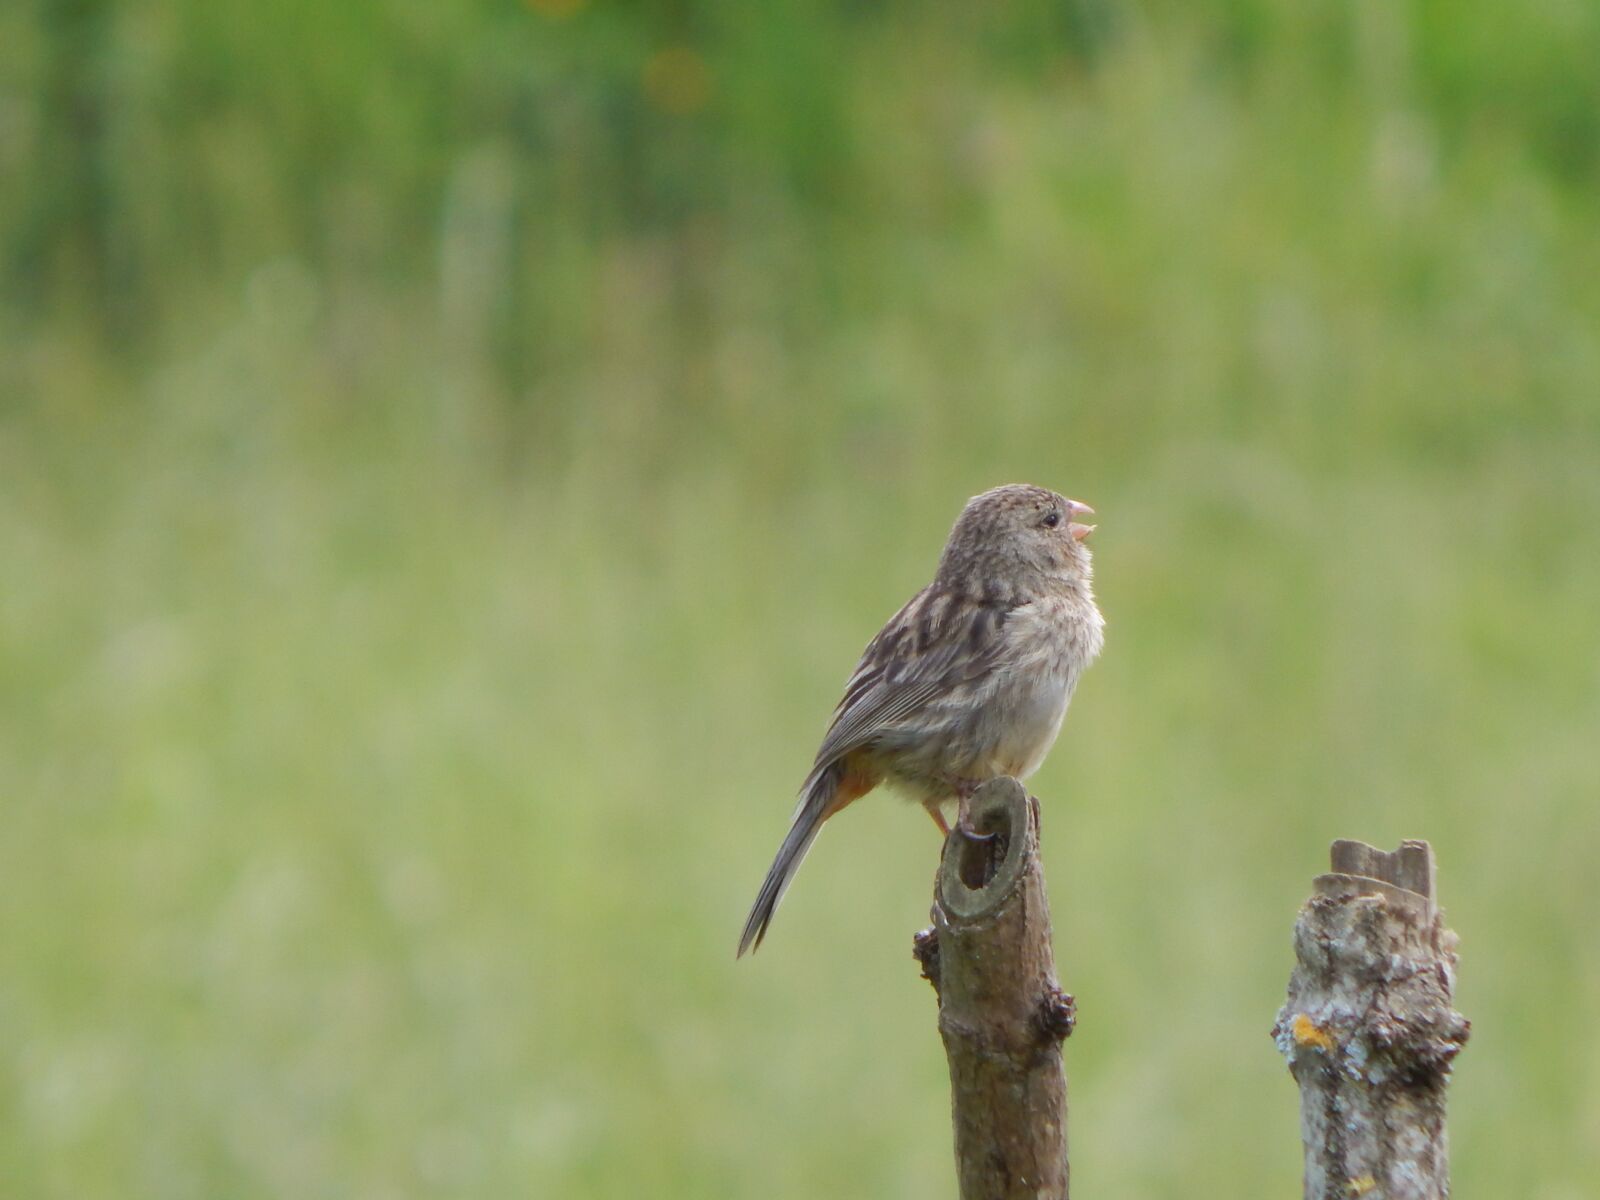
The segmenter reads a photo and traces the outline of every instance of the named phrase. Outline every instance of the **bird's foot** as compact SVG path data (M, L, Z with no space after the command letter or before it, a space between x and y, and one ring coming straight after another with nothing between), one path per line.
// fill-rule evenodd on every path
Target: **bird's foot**
M993 843L1000 835L994 832L983 833L972 828L966 818L962 817L954 827L954 831L963 838L976 845L988 845Z
M996 839L997 834L980 832L973 824L970 811L972 795L978 785L971 781L959 781L957 794L958 800L955 828L965 839L975 844L990 844Z

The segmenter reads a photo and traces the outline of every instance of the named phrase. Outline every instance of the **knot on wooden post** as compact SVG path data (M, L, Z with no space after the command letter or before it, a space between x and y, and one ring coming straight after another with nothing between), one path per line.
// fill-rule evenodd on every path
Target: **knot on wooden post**
M1358 842L1338 841L1332 845L1332 872L1318 877L1294 928L1296 964L1273 1034L1301 1090L1306 1198L1348 1197L1362 1187L1381 1188L1386 1200L1431 1200L1448 1195L1448 1158L1445 1125L1445 1090L1451 1063L1467 1040L1470 1024L1452 1008L1457 939L1443 927L1437 904L1432 849L1424 842L1406 842L1389 854Z
M932 926L915 937L914 952L939 999L939 1028L949 1064L958 1175L963 1200L1021 1197L1067 1200L1066 1083L1059 1045L1075 1023L1075 1003L1055 981L1048 903L1038 859L1038 810L1017 780L1006 777L986 782L971 797L966 815L972 829L989 840L973 840L955 831L947 838L936 882Z
M1076 1005L1074 996L1055 988L1045 997L1038 1014L1039 1026L1044 1035L1059 1042L1065 1040L1073 1031L1076 1025Z

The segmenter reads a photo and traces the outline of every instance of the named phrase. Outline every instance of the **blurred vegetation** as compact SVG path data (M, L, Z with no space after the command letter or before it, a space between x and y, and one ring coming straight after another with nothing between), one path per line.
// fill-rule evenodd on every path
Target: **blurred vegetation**
M842 678L869 634L924 579L960 502L995 482L1032 479L1092 500L1109 646L1040 776L1060 957L1083 1018L1070 1047L1075 1175L1087 1193L1147 1197L1293 1194L1299 1169L1294 1088L1266 1037L1290 964L1289 925L1332 836L1432 838L1464 954L1458 1003L1476 1024L1451 1100L1461 1194L1579 1198L1600 1174L1600 942L1600 633L1600 7L1477 0L818 5L381 0L368 4L29 0L0 7L0 783L8 820L0 852L0 1176L13 1196L918 1196L951 1194L946 1085L930 995L908 959L938 849L924 819L887 800L858 805L816 849L759 957L734 966L733 943Z

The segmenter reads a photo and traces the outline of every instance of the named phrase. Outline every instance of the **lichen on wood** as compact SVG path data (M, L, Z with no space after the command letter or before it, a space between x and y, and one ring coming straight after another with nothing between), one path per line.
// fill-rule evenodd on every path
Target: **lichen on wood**
M1382 852L1358 842L1334 842L1331 874L1320 876L1295 925L1296 967L1272 1034L1300 1088L1306 1200L1332 1200L1365 1195L1392 1200L1442 1200L1450 1194L1444 1094L1453 1061L1467 1040L1470 1025L1452 1006L1457 938L1443 926L1435 895L1433 854L1426 842L1405 842L1395 853Z

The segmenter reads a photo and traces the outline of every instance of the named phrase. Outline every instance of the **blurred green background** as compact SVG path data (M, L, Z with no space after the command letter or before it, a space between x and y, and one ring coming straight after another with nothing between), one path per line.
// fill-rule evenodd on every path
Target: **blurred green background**
M1581 1198L1600 1170L1600 169L1600 7L1577 0L1264 0L814 4L232 0L24 0L0 7L0 843L0 1176L10 1197L952 1196L945 1064L909 939L926 917L938 842L923 815L885 798L854 807L816 847L760 956L735 964L733 945L841 682L868 636L925 578L964 498L1001 481L1034 480L1092 501L1108 648L1039 776L1060 962L1082 1016L1068 1049L1075 1176L1085 1196L1292 1196L1298 1189L1297 1094L1267 1035L1291 964L1289 928L1333 837L1433 839L1463 953L1458 1003L1476 1026L1451 1094L1459 1194Z

